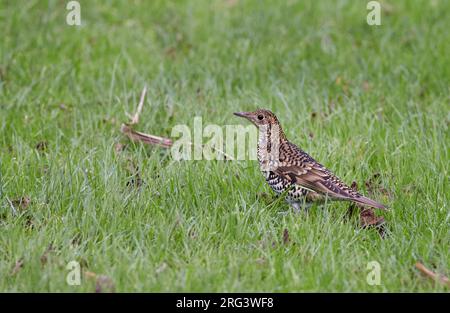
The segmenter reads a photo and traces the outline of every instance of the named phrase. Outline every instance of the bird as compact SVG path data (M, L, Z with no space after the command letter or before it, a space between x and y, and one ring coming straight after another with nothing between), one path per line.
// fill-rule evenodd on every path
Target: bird
M276 115L267 109L258 109L252 112L235 112L234 115L247 119L258 128L257 157L261 171L272 190L278 195L284 195L287 202L297 211L309 207L314 203L322 203L328 199L333 200L350 201L361 205L383 210L387 210L386 206L363 195L347 185L339 178L324 166L315 160L310 155L288 140Z

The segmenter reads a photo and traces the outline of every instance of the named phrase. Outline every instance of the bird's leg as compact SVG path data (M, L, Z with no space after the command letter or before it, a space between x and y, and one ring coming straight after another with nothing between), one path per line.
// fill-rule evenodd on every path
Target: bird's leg
M296 201L292 201L291 203L290 201L290 204L293 208L295 213L297 214L301 213L302 209L302 205L301 207L300 202Z
M295 213L298 214L302 212L303 211L307 213L309 209L313 204L313 203L309 201L305 198L297 200L295 200L287 198L287 202L293 207Z

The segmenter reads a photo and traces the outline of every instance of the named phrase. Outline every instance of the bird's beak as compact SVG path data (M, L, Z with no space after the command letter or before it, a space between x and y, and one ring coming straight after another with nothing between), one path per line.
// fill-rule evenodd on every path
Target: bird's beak
M247 119L251 119L251 114L252 116L251 112L236 112L233 114L239 117L243 117Z

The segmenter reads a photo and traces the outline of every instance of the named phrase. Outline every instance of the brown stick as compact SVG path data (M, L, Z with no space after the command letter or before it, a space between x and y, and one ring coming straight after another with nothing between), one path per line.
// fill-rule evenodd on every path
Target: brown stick
M425 267L422 263L418 262L415 265L416 268L425 275L431 278L436 281L440 282L442 284L446 285L450 287L450 280L446 276L440 275L439 275Z
M147 87L145 86L142 91L140 99L135 113L133 116L129 116L130 118L130 122L125 124L125 123L121 125L121 132L131 139L133 141L138 141L146 143L146 144L159 145L168 149L174 143L170 139L144 133L136 131L131 126L138 124L140 115L142 111L144 102L145 102L145 98L147 91Z
M153 135L143 133L136 131L131 128L129 124L122 124L121 127L121 132L125 134L127 136L133 141L139 141L148 144L155 145L159 145L165 148L167 148L171 147L173 143L171 139L161 137Z
M138 123L140 114L142 111L143 105L144 103L147 90L147 87L145 86L142 91L139 103L136 111L134 115L131 119L131 123L130 121L129 125L134 125Z
M173 145L173 141L171 139L154 135L144 133L137 131L133 129L133 125L136 125L139 121L139 116L142 111L145 100L146 93L148 88L145 86L141 94L140 100L135 113L132 117L128 114L127 114L130 118L130 123L123 123L120 130L124 134L132 141L137 141L152 145L158 145L165 148L169 148ZM218 148L212 147L212 149L219 153L223 155L229 160L233 160L234 158ZM195 145L191 142L188 143L192 146ZM201 145L202 147L205 145Z

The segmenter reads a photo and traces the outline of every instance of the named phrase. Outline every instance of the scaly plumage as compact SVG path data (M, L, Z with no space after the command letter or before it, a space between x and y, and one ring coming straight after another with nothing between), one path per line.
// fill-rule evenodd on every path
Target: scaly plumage
M257 150L260 168L271 188L278 194L286 193L286 200L298 210L303 204L315 201L322 201L327 197L332 200L345 200L380 209L386 209L385 206L377 202L362 195L346 185L335 175L294 144L288 141L276 116L268 110L259 109L254 112L239 112L234 114L247 119L259 128L259 137Z

